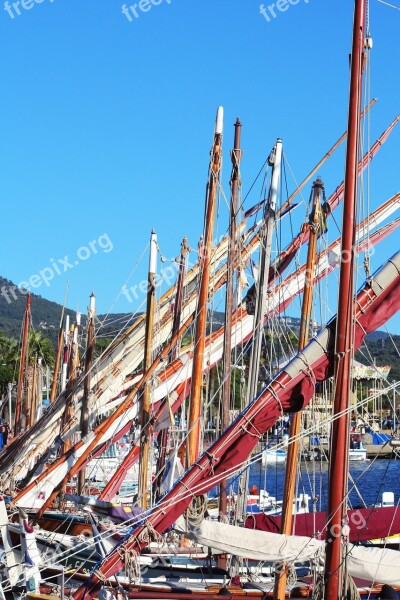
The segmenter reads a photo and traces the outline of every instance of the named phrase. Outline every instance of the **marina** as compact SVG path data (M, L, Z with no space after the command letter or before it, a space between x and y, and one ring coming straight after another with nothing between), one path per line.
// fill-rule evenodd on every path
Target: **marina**
M387 144L393 154L400 114L381 119L370 87L386 88L388 76L374 79L372 24L377 22L379 44L388 41L375 14L379 1L394 19L397 7L377 0L353 0L341 25L350 42L330 49L340 74L341 114L346 127L335 128L336 143L328 142L325 127L318 123L302 145L319 149L312 167L300 160L293 171L285 135L290 118L280 114L261 146L251 122L252 108L230 123L233 103L242 108L237 93L226 94L227 107L215 101L215 113L196 131L194 116L179 119L177 106L159 130L159 111L135 114L137 134L127 124L109 130L114 153L129 129L129 178L115 176L122 168L108 154L113 197L85 212L90 202L84 202L71 220L72 204L62 204L62 217L42 242L53 256L64 247L64 259L47 258L47 265L17 285L3 276L0 297L0 600L91 600L239 598L337 600L394 600L400 597L400 337L394 333L400 312L399 192L397 162L384 182L380 171ZM179 35L167 46L148 44L148 26L165 33L160 18L177 18L177 3L148 1L122 6L123 26L134 26L146 42L146 53L178 51ZM75 41L94 52L84 68L89 82L98 67L108 100L113 91L103 80L127 34L89 41L79 22ZM283 27L286 10L289 30L301 11L330 11L334 4L315 7L288 1L259 7L264 27ZM102 196L100 157L106 146L94 144L86 163L79 147L87 137L81 124L74 142L79 177L93 169L96 194ZM8 259L17 277L39 248L38 234ZM109 112L89 87L76 104L78 118L87 100L107 131ZM183 60L182 51L158 73L157 89L168 103L172 72ZM129 96L136 104L147 97L156 79L138 62L138 89ZM55 275L62 279L61 264L70 272L61 305L35 292L43 285L50 296L60 294ZM196 113L210 112L212 84L200 94ZM134 177L140 182L150 155L158 176L148 173L143 190L135 187ZM130 274L118 282L120 262L108 255L129 248L122 261ZM6 2L5 11L18 26L28 15ZM91 239L70 255L69 248L79 229ZM86 309L72 308L78 280ZM182 20L181 36L199 31L197 25ZM195 182L186 178L188 155L196 165ZM95 221L115 230L93 237ZM115 285L118 292L104 315L102 309ZM69 68L77 69L78 59L65 56ZM125 79L120 70L112 74L114 85ZM320 104L315 78L310 97ZM371 135L371 123L379 122L380 134ZM72 4L53 14L69 16ZM111 54L101 60L98 52L107 46ZM193 73L173 77L176 86ZM177 86L173 91L173 104L181 101ZM64 192L58 174L56 198ZM124 202L135 188L136 203ZM301 119L289 129L299 135ZM21 228L31 219L25 208ZM139 239L146 245L134 258ZM206 82L215 80L210 68ZM62 123L61 109L54 123Z

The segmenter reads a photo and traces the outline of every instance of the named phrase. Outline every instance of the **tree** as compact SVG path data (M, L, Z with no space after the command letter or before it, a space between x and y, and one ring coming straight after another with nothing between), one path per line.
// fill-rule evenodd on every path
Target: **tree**
M30 330L28 338L28 360L30 365L34 364L36 355L40 358L42 358L43 365L46 366L53 367L55 358L54 353L54 349L52 343L48 338L44 338L42 333L38 331Z
M19 343L15 339L7 337L4 332L0 332L0 381L1 393L5 393L8 383L16 383L19 371L20 351ZM32 331L29 332L28 343L28 359L29 365L33 365L35 360L36 355L41 358L43 366L48 366L52 368L54 364L54 350L51 342L48 338L44 338L41 332Z

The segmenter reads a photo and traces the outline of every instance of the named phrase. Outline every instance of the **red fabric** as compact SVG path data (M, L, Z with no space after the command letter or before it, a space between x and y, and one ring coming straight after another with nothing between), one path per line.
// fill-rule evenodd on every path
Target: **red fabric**
M353 509L348 511L349 524L350 530L350 542L364 542L369 540L382 538L400 533L400 509L397 507L383 507L381 508L375 508ZM317 539L325 539L327 523L327 512L318 512L314 514L312 513L294 515L293 520L292 534L303 536L312 537L316 535ZM280 533L281 520L281 516L269 516L263 513L259 513L248 517L245 523L245 527L249 529L254 529L274 533Z

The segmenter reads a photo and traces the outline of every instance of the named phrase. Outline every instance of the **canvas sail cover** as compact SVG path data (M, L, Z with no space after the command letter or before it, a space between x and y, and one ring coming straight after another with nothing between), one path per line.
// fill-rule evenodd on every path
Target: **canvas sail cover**
M239 527L215 521L203 520L199 526L189 531L188 536L200 544L222 553L228 553L234 556L260 561L273 562L279 562L283 561L293 563L314 560L318 558L325 545L323 541L303 536L292 536L260 531L252 531Z
M352 546L348 555L348 568L351 576L372 581L378 583L396 586L400 586L400 552L394 550L384 549L373 547Z
M217 522L203 520L199 526L192 529L189 535L199 543L220 552L226 552L235 556L251 559L259 561L297 563L308 561L321 561L323 557L325 548L325 542L314 538L303 536L291 536L258 531L247 531L240 527ZM392 550L376 548L368 548L350 545L347 554L347 567L350 575L369 581L383 584L400 585L400 552Z

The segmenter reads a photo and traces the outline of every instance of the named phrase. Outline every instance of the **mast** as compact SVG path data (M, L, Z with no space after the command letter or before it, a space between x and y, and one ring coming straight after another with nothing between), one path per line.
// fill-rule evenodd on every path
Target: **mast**
M275 225L276 207L281 170L282 150L282 140L278 139L268 159L268 163L272 168L271 180L268 197L264 210L263 221L260 231L260 247L259 268L253 330L253 336L249 368L247 399L248 404L256 397L257 393L259 369L261 354L261 349L264 327L264 319L266 311L266 302L269 270L270 270L272 238ZM245 519L249 472L246 468L241 481L238 510L239 516Z
M143 389L140 408L140 424L141 428L140 451L139 480L139 498L142 508L147 508L148 472L149 453L151 429L149 422L150 418L151 402L151 378L145 382ZM150 249L146 317L145 343L144 350L144 373L148 370L152 364L153 335L154 331L155 293L155 284L157 265L157 237L154 230L152 230L150 241Z
M36 418L37 400L38 392L37 394L38 366L38 357L35 353L34 359L34 363L32 368L32 372L31 397L27 413L27 421L29 418L29 422L27 424L30 428L34 423Z
M64 339L63 358L62 368L61 383L61 393L66 389L67 382L67 378L69 355L69 350L70 328L70 318L67 314L65 321Z
M199 453L200 419L201 400L202 394L203 362L204 356L207 307L211 266L212 244L217 190L219 183L221 164L223 121L223 107L218 107L216 122L207 189L205 226L202 255L200 269L201 277L200 282L194 345L194 355L191 385L191 391L187 445L187 460L189 465L193 464L197 458Z
M176 290L174 308L174 314L172 327L171 338L176 338L176 342L172 348L169 357L169 362L173 362L178 356L181 340L177 335L180 327L181 316L183 300L183 294L186 265L186 258L189 251L189 248L186 236L182 239L181 250L179 258L179 269ZM158 495L166 461L166 457L169 434L169 430L166 426L161 432L159 436L159 455L157 463L157 475L154 486L155 495ZM132 454L134 454L136 449L132 448ZM167 402L170 402L167 397Z
M70 333L66 340L70 339L70 347L66 346L64 353L64 360L66 364L64 371L66 396L65 397L65 408L62 420L63 428L68 424L72 416L73 410L73 404L72 400L77 373L78 361L78 338L80 319L80 313L76 313L76 324L71 324ZM71 439L69 438L64 441L62 448L64 454L71 446Z
M87 344L85 358L85 366L84 385L80 425L81 427L81 438L85 437L89 432L89 407L90 393L91 371L93 363L95 340L95 325L96 299L93 292L90 297L87 322ZM82 495L85 484L85 467L78 473L78 494Z
M13 385L12 383L8 383L7 387L8 399L8 418L10 425L11 428L13 423L12 418L12 395Z
M23 337L22 341L20 362L18 382L17 392L17 396L14 431L16 436L22 429L22 420L21 416L22 408L22 399L24 379L26 372L26 366L28 342L28 334L29 330L30 316L31 294L28 292L26 303L23 328Z
M69 286L69 281L67 285L64 298L60 321L58 339L57 350L54 367L53 374L50 396L50 404L54 402L57 390L57 382L63 348L63 325L65 308L67 299ZM48 396L48 390L47 393Z
M341 415L333 421L331 433L331 444L330 455L335 457L330 466L328 508L328 523L326 539L325 584L325 598L331 600L341 597L344 583L342 564L345 550L343 543L346 539L342 528L345 524L348 481L349 420L347 410L349 406L351 378L351 362L353 354L354 284L354 249L356 224L357 176L357 162L359 147L359 129L362 86L362 69L366 7L366 0L355 0L352 50L348 123L348 132L342 229L342 258L340 267L339 290L335 355L335 377L336 383L334 401L334 415Z
M26 384L25 395L23 405L23 411L25 419L25 428L27 429L30 427L31 419L32 388L33 368L29 363L29 355L26 361L26 376L25 380ZM29 353L29 341L28 343L28 355Z
M172 339L176 335L180 328L181 314L183 302L183 293L186 264L186 258L190 250L186 236L184 236L181 245L181 251L179 259L179 268L174 307L174 315L171 335ZM180 345L180 341L178 338L174 346L171 350L170 357L170 362L176 359L178 355Z
M265 207L264 216L264 221L260 235L260 253L258 291L255 310L254 323L254 332L252 349L250 361L249 372L248 402L252 401L257 393L258 376L261 352L261 348L264 319L266 308L267 287L271 253L272 237L275 225L275 220L276 206L281 169L282 147L282 141L278 139L269 157L268 162L273 168L268 200Z
M60 365L61 357L63 346L63 319L62 317L59 330L57 350L54 367L52 383L50 395L50 403L53 403L56 395L58 373Z
M310 232L306 268L307 275L305 280L298 346L299 353L305 347L309 340L310 322L316 261L317 240L320 232L320 219L321 195L323 188L323 183L319 179L313 183L313 204L308 227ZM290 535L292 531L293 504L298 458L299 438L301 423L301 410L293 414L290 427L289 440L287 455L287 460L280 533ZM286 592L287 570L285 564L281 571L276 573L276 578L274 590L274 600L284 600Z
M222 382L221 431L222 433L229 425L229 416L231 383L232 328L233 297L234 293L234 266L236 255L237 234L236 225L236 221L238 209L238 200L241 183L240 176L240 164L242 153L240 148L241 136L241 123L238 117L235 124L234 143L234 148L231 154L232 169L231 180L231 200L230 207L229 240L227 263L227 275L226 290L225 313L223 358L222 367ZM220 485L220 503L219 508L220 514L226 515L227 511L227 480L223 480Z

